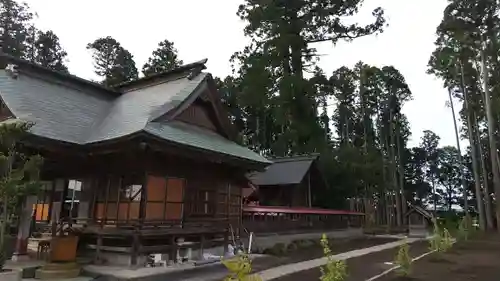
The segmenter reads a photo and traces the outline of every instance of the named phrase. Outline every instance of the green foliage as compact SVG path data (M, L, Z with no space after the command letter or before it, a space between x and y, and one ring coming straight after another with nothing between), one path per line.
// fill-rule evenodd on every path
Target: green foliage
M321 273L320 281L343 281L347 276L347 267L345 261L337 260L334 259L331 249L330 249L327 236L323 233L321 240L321 244L323 248L324 255L327 259L326 265L320 267Z
M442 202L448 212L453 212L452 206L462 203L462 191L463 193L461 171L463 166L458 157L460 152L454 146L444 146L446 147L439 148L437 152L438 156L437 161L438 165L437 170L437 180L443 188L438 191L443 199ZM455 227L451 228L447 225L448 229L454 229Z
M433 236L430 241L430 250L435 251L439 253L444 253L446 252L452 247L453 243L453 238L449 232L447 228L440 229L439 225L435 219L434 219L433 223L434 225Z
M152 53L152 55L144 65L142 71L145 76L149 76L158 73L164 72L175 68L182 65L183 61L178 58L178 50L174 47L174 43L167 40L163 40L165 41L160 42L157 49Z
M0 252L4 254L5 239L6 231L10 218L18 209L17 204L23 201L26 196L31 195L36 195L41 185L39 181L39 171L43 161L41 157L37 155L31 156L25 155L17 150L18 144L25 135L27 131L31 128L31 124L18 122L0 124L0 198L2 205L1 215L0 244ZM2 254L0 257L0 269L4 266L6 256Z
M442 234L437 221L436 219L433 219L433 235L431 239L430 240L430 250L439 252L440 251L442 236Z
M222 281L262 281L262 278L257 274L251 274L252 269L251 264L251 260L247 254L240 254L230 259L226 259L222 260L222 264L228 269L229 273Z
M67 56L66 51L62 47L59 40L58 36L51 30L47 31L43 31L37 30L33 27L30 33L29 40L32 45L28 47L26 54L30 57L26 57L33 62L50 69L63 72L68 72L68 67L64 64Z
M27 46L27 39L29 35L29 27L33 18L33 14L30 10L28 5L24 3L19 3L14 0L1 0L0 3L0 48L1 52L18 58L25 58L25 53Z
M102 83L107 86L115 86L122 83L134 80L138 78L138 72L132 54L127 50L116 40L110 36L99 38L87 45L87 49L92 51L92 55L94 62L95 73L103 79Z
M491 156L488 152L489 148L488 135L498 135L498 128L492 129L488 124L486 113L481 65L479 61L481 48L485 47L486 57L485 66L490 70L490 74L485 85L489 92L493 116L498 116L500 101L499 73L500 69L500 61L496 55L500 51L500 47L498 43L499 21L498 15L500 8L498 1L479 0L473 1L450 0L444 11L442 20L436 29L435 49L428 61L428 72L441 79L446 87L450 88L454 97L461 102L463 108L460 112L464 134L468 138L471 145L465 158L467 167L470 172L467 181L470 186L475 186L474 198L472 204L479 213L481 225L485 220L490 228L494 225L491 195L492 188L488 180L493 170ZM487 193L480 190L484 188L490 189ZM498 122L498 117L494 117L494 122ZM486 216L482 216L484 209Z
M467 241L469 237L470 225L470 219L469 221L465 215L459 224L458 229L458 233L457 231L458 236L457 238L462 241Z
M400 246L397 254L395 260L395 264L399 266L397 270L398 275L403 276L409 276L411 272L412 264L413 260L409 253L409 246L407 242L406 242Z
M447 252L453 245L453 238L449 232L445 227L443 230L443 235L440 248L442 252Z

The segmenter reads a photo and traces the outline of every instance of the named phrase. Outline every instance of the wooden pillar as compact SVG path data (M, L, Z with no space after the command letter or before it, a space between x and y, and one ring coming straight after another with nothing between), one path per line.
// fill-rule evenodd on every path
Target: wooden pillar
M54 196L57 191L62 191L60 196L54 200L52 201L54 201L52 205L51 210L52 237L55 237L57 234L57 225L61 217L62 212L66 194L67 194L67 184L65 187L66 181L63 179L55 179L53 185L54 183Z
M224 255L225 256L228 251L229 236L229 232L226 228L226 231L224 233L224 240L223 244L224 243L223 247Z
M107 222L108 218L108 206L110 193L110 189L112 178L111 174L107 176L107 181L105 195L105 200L103 210L103 216L101 219L101 228Z
M178 249L175 237L173 234L170 238L170 242L171 246L170 255L169 253L170 259L173 261L174 265L177 261L177 251Z
M118 225L119 223L120 202L121 198L121 192L123 181L123 176L120 176L119 179L117 189L116 209L115 220L115 224Z
M86 224L88 223L87 218L90 218L89 213L91 204L92 196L92 186L91 182L92 180L88 178L82 179L80 194L78 209L77 218L77 223L80 224Z
M95 177L97 178L93 178L90 182L90 188L89 197L91 201L90 202L88 210L88 218L90 219L90 223L95 223L97 218L96 217L97 196L98 190L97 192L98 186L98 181L100 177Z
M25 200L20 218L17 239L16 237L15 251L12 257L12 261L18 261L25 260L29 259L27 250L28 240L30 232L31 221L33 217L33 206L37 201L37 196L28 196Z
M64 186L63 191L61 197L61 206L60 211L59 218L63 218L66 214L65 213L66 208L65 207L65 203L68 193L69 184L69 180L68 179L64 179Z
M200 238L200 257L198 258L203 259L203 255L205 242L205 236L203 233Z
M310 170L307 175L307 191L308 207L311 208L312 208L312 200L311 183L311 175Z
M138 260L140 245L139 229L136 227L133 234L132 241L131 261L131 263L132 267L133 266L137 265L138 261Z
M96 249L95 256L95 263L98 264L101 262L101 256L100 254L103 243L103 239L102 232L101 234L102 229L99 229L97 233Z
M146 173L144 175L143 182L141 190L141 195L139 209L139 223L141 229L144 222L146 217L147 191L148 177Z
M138 224L134 228L133 240L131 256L131 263L133 266L137 265L139 254L139 250L141 246L140 239L140 232L143 226L146 216L147 192L147 186L148 180L147 173L144 173L143 178L143 182L141 190L141 195L139 209L139 220Z
M50 223L52 219L53 209L53 205L55 197L56 186L56 182L54 180L50 182L51 187L50 192L50 198L47 215L47 223Z

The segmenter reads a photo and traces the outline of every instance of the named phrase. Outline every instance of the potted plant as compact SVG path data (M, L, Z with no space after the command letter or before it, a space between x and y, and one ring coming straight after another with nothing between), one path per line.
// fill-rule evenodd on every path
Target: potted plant
M19 147L19 141L26 135L27 131L31 128L31 124L14 121L0 124L0 202L1 206L0 215L0 280L11 281L20 281L22 275L20 271L5 269L5 263L8 257L6 252L7 240L7 228L10 223L11 218L19 211L19 203L23 201L26 196L37 194L40 187L39 176L39 168L42 163L42 159L39 155L32 156L24 155L17 150Z
M50 262L74 262L76 259L77 248L79 239L75 229L72 228L70 221L66 220L62 220L60 226L57 236L52 238L51 242L51 246Z

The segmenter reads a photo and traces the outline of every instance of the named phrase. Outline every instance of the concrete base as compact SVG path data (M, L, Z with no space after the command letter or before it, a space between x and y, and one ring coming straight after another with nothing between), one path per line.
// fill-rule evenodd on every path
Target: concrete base
M22 278L34 278L35 276L35 272L38 268L42 267L45 263L44 261L34 260L27 260L23 261L7 261L5 267L7 269L11 269L16 270L22 272ZM1 277L0 280L2 280Z
M16 262L25 261L29 261L30 259L29 255L27 254L20 254L14 253L11 258L12 261Z
M265 236L257 234L254 234L252 245L252 252L257 253L262 252L264 249L272 247L277 244L280 243L287 245L294 241L299 240L307 240L314 239L320 241L322 234L326 234L330 238L355 238L364 236L362 228L348 228L350 229L345 229L333 231L290 234L285 235L281 234L267 235ZM248 238L244 238L246 239L242 239L245 246L249 245L248 244Z
M421 238L425 238L431 235L432 235L432 233L426 229L410 229L408 235L410 237Z
M8 270L0 272L0 280L3 281L21 281L22 279L22 271L18 270Z
M103 265L116 266L132 266L131 255L128 247L108 246L101 246L100 258ZM96 255L95 248L96 250L96 245L91 244L87 245L87 249L84 251L79 253L78 256L94 260ZM137 266L144 266L147 260L147 257L143 255L139 255L137 258Z
M76 263L49 263L44 266L36 271L35 278L42 280L51 280L64 279L75 278L79 276L81 271L81 267Z

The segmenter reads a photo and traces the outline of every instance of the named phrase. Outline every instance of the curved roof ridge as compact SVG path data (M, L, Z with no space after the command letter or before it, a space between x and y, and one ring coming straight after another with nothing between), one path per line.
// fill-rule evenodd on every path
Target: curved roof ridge
M320 155L319 153L312 153L308 154L302 154L289 156L273 157L268 159L272 161L275 162L280 162L299 161L312 161L318 159Z
M115 89L121 89L127 87L133 86L137 84L160 78L164 78L169 76L173 74L180 73L190 70L198 68L202 70L206 69L205 63L209 60L206 58L204 59L187 64L182 65L173 69L164 71L147 76L142 77L138 79L121 83L112 87Z

